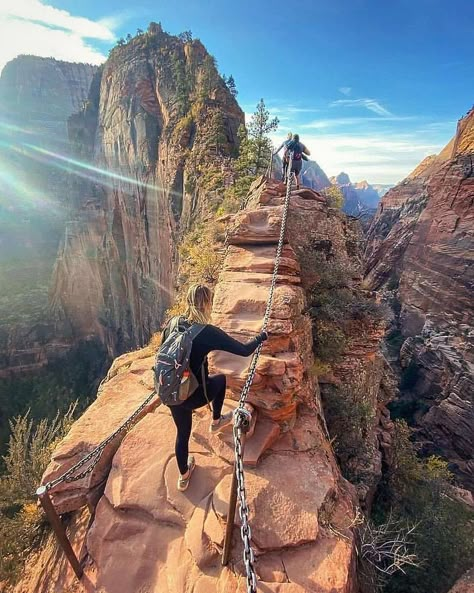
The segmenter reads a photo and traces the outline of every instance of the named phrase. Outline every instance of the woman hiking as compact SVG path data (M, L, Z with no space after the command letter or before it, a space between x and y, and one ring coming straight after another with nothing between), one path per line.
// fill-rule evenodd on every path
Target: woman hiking
M244 357L251 355L261 343L267 339L267 332L262 332L250 341L244 344L232 338L222 330L208 323L212 306L212 292L205 284L195 284L189 288L186 298L186 311L184 317L178 321L187 325L200 324L204 328L193 338L189 364L189 368L198 381L198 385L194 392L180 404L169 406L177 431L175 447L175 452L180 475L179 474L177 489L184 492L188 487L192 473L195 467L195 458L189 454L189 442L192 426L192 414L194 410L205 406L208 402L212 402L212 419L209 429L210 433L219 433L223 427L232 423L232 412L224 415L221 414L225 396L226 386L226 378L224 374L209 375L208 368L207 355L212 351L218 350ZM170 321L163 331L162 344L170 332ZM205 387L202 386L205 379Z

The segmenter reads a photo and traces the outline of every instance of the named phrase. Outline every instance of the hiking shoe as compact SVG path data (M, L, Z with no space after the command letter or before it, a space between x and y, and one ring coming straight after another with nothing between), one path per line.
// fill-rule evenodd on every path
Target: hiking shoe
M194 456L190 455L188 458L188 468L189 474L185 479L180 475L178 479L177 489L182 492L187 490L193 472L195 468L195 461Z
M233 418L233 412L231 411L224 415L221 415L217 423L211 423L209 430L210 433L215 434L220 433L226 427L232 424Z

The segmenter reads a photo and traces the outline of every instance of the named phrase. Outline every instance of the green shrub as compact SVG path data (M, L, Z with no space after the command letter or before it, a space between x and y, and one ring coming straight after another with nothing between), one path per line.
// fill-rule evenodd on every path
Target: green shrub
M44 419L35 424L29 412L10 421L11 433L8 446L8 453L4 456L5 474L0 479L0 505L4 508L11 505L16 506L30 502L40 481L45 468L50 460L52 451L59 440L68 432L73 420L73 416L78 402L74 402L64 416L60 417L58 413L52 421Z
M367 443L367 437L370 431L374 418L374 411L372 405L366 400L364 392L359 388L345 386L341 387L329 386L322 391L325 416L328 428L343 475L352 482L359 482L363 476L358 473L368 452Z
M50 460L52 452L59 440L63 438L71 426L76 404L72 404L65 416L60 417L59 412L51 422L45 419L35 424L28 413L10 422L11 434L7 453L4 458L6 471L0 479L0 580L13 584L19 575L28 554L39 542L47 524L43 514L35 503L35 493L45 469Z
M323 362L336 362L342 354L347 344L349 336L345 333L353 331L349 327L351 321L366 324L382 322L388 315L387 307L367 297L360 291L353 289L351 285L354 272L350 265L333 259L327 255L331 247L325 242L319 241L315 247L316 251L305 257L304 266L312 265L317 279L315 283L309 290L309 306L308 311L313 323L314 354Z
M334 323L323 320L315 320L313 323L313 351L316 357L323 362L334 362L338 360L342 354L347 344L347 339L343 331Z
M380 523L390 514L418 525L414 535L416 555L421 562L420 567L408 567L405 574L394 574L384 586L384 593L444 593L449 590L456 580L471 566L474 553L474 512L463 504L451 498L449 487L452 477L446 461L434 456L424 459L419 458L410 439L410 429L404 421L396 421L394 431L392 445L392 462L379 491L374 508L374 516Z
M331 185L330 187L325 187L321 192L326 198L330 207L334 208L341 209L344 203L344 195L342 191L339 187L335 185Z

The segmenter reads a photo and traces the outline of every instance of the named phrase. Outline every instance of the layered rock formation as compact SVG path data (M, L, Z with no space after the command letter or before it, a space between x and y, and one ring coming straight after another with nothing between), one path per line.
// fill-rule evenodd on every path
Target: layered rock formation
M160 26L152 24L147 33L139 35L124 46L115 48L91 91L86 109L70 121L70 135L82 160L75 169L74 200L78 209L75 219L68 224L56 266L52 294L52 308L57 317L71 324L77 336L99 335L112 355L144 343L159 326L172 298L175 284L174 274L179 233L197 218L205 216L210 209L201 179L209 169L225 170L225 159L236 147L238 126L244 121L242 112L218 74L212 59L199 41L184 42L163 32Z
M472 569L469 571L458 580L452 589L450 589L449 593L474 593L474 569Z
M372 289L389 291L398 303L392 336L399 332L401 347L399 361L403 369L402 388L406 407L410 408L409 420L418 427L418 437L425 453L441 454L451 462L451 468L465 487L474 488L473 444L474 440L474 413L473 302L474 271L473 262L474 190L474 112L470 111L459 123L456 136L437 157L429 157L405 180L383 197L369 232L366 254L366 284Z
M67 133L67 120L86 100L96 67L85 64L77 64L30 56L21 56L6 64L0 78L0 157L2 164L0 178L1 199L0 206L0 377L8 371L24 371L38 369L62 349L61 338L54 339L55 327L48 310L48 293L54 264L70 206L67 188L67 173L47 156L48 152L55 152L65 158L71 155Z
M278 593L349 593L356 590L352 525L354 514L352 489L341 477L323 427L317 383L312 378L311 330L308 319L303 315L305 299L301 278L307 264L301 254L319 237L331 232L340 253L344 254L344 216L327 209L324 198L309 190L300 190L291 197L287 236L270 319L270 339L266 342L249 400L255 406L257 421L246 447L246 487L261 590ZM94 471L80 481L59 486L52 494L58 511L72 511L71 535L78 550L84 541L85 575L81 586L75 585L72 575L59 560L54 545L47 546L37 559L42 571L29 570L15 592L100 591L111 593L134 590L215 592L245 591L239 530L235 528L230 566L221 570L219 554L222 548L232 469L231 434L216 436L208 433L209 417L207 410L197 412L190 447L198 462L189 490L184 494L176 490L177 470L174 455L174 427L168 408L151 406L150 413L126 435L109 444ZM241 340L260 329L269 287L281 216L283 196L281 185L256 183L248 207L236 216L229 230L230 245L214 298L213 320ZM102 386L96 401L75 425L55 452L45 480L65 470L117 427L152 389L152 351L142 350L117 358ZM227 373L229 397L235 398L244 380L246 360L217 352L212 361L215 370ZM87 528L79 510L86 503L97 504L91 525Z

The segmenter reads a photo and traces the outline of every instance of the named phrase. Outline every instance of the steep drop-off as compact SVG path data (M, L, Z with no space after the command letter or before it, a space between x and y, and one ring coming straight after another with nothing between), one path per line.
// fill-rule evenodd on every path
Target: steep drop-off
M388 343L395 366L401 365L401 382L402 398L397 409L417 428L417 437L424 453L439 454L448 459L461 484L470 489L474 488L473 444L474 440L474 322L474 264L474 110L458 122L457 135L438 156L425 159L410 176L383 197L369 232L366 253L366 284L372 289L385 291L394 304L395 316Z
M55 327L48 310L48 293L58 248L70 210L67 173L47 156L47 152L57 153L67 158L71 153L68 141L67 119L80 108L88 94L95 67L85 64L77 64L30 56L20 56L5 65L0 78L0 191L0 377L10 371L28 371L45 365L53 353L61 351L61 346L54 344Z

